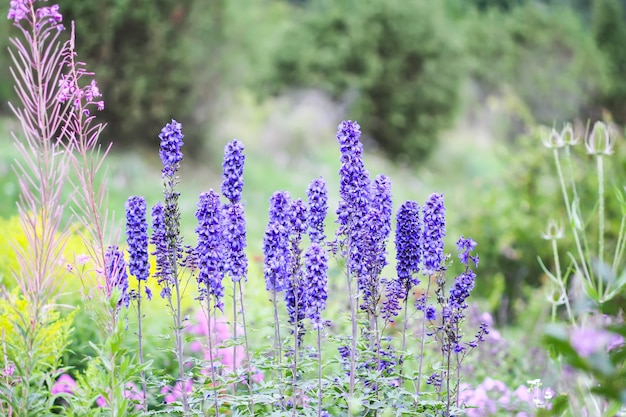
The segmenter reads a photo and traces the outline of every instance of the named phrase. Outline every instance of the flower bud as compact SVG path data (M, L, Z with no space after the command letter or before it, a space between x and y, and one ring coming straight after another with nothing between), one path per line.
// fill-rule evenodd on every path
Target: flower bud
M544 135L542 141L545 147L553 149L564 147L565 143L561 135L554 129L552 129L549 135Z
M598 121L594 125L592 130L585 142L586 149L588 154L601 155L611 155L613 151L614 141L609 128L605 123Z
M580 136L575 133L573 126L569 123L567 123L562 130L560 135L564 145L569 146L573 146L578 144L580 140Z
M556 220L551 219L548 223L546 230L541 236L546 240L557 240L562 239L564 235L564 231L563 226L555 221Z

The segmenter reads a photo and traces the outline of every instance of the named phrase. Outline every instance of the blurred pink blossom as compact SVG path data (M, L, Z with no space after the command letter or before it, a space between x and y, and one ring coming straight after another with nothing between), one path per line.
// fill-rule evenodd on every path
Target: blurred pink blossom
M54 384L51 390L52 395L61 394L61 393L74 394L76 387L76 383L74 379L68 374L64 372L57 380Z
M182 384L179 380L174 387L166 386L161 389L161 394L165 394L164 402L169 404L178 400L182 397ZM185 383L185 392L190 393L193 389L193 382L191 379L187 379Z

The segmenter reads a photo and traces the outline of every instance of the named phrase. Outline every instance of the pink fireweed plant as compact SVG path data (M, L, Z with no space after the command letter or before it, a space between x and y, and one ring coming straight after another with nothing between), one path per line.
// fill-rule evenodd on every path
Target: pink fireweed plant
M12 38L10 52L13 63L11 70L19 102L9 104L21 124L22 132L13 134L14 143L22 158L14 163L21 191L18 203L19 218L28 242L27 248L15 247L20 268L14 273L21 293L27 300L30 325L21 332L32 341L25 344L35 349L27 355L20 355L24 362L18 367L29 382L21 385L20 399L31 402L32 398L28 392L36 375L37 340L41 338L41 333L49 323L47 318L58 292L62 275L66 273L67 262L62 254L71 229L61 222L71 202L62 196L68 185L71 171L79 178L84 172L74 165L75 153L81 150L79 138L86 134L98 134L100 129L84 130L85 126L74 124L76 108L72 106L72 100L76 95L67 89L67 77L76 72L76 65L74 61L73 33L69 41L61 42L62 18L58 5L44 6L37 1L27 0L14 0L9 3L8 16L22 36ZM52 407L39 402L33 406L18 405L19 412L46 413L41 407ZM89 240L89 248L99 248L100 262L95 269L104 273L104 244L98 245ZM75 182L72 186L74 196L82 191L92 195L93 189L82 189ZM96 85L92 82L90 97L99 95ZM47 374L54 378L54 373Z

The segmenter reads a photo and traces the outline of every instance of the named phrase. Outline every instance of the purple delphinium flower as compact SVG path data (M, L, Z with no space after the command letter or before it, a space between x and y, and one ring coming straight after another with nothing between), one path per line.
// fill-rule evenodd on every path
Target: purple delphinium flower
M234 140L227 144L224 151L222 183L222 194L229 200L231 204L240 203L242 191L244 185L243 174L245 156L243 152L244 146L239 140Z
M420 269L419 266L422 256L422 248L420 239L422 232L422 225L420 215L420 206L414 201L407 201L399 207L396 216L396 233L395 237L396 255L396 279L391 279L386 281L386 299L383 303L382 310L383 316L386 320L390 320L400 312L401 306L401 301L407 299L410 289L414 286L419 284L418 273Z
M148 232L147 234L148 225L146 217L147 207L145 199L140 196L135 196L128 199L126 205L126 228L128 251L130 256L129 265L130 274L134 276L139 281L147 281L149 275L148 246ZM149 300L151 297L151 293L149 287L145 286L145 290Z
M129 306L128 285L128 275L126 270L126 266L123 254L118 247L113 245L108 247L105 253L105 274L107 291L109 296L111 296L114 289L116 288L121 292L120 299L118 302L118 306L123 305L127 308Z
M469 261L471 259L477 268L479 261L478 256L470 256L470 251L471 253L478 244L470 238L466 238L462 236L457 242L457 246L459 253L459 258L461 263L467 266Z
M362 301L360 308L372 314L376 314L381 293L381 283L380 276L387 263L386 258L386 246L391 230L392 203L391 196L391 182L385 175L378 175L371 185L370 206L364 222L361 248L364 252L362 258L365 273L358 278L358 288L362 293Z
M246 281L248 265L248 260L245 253L245 249L247 245L246 240L246 224L243 206L239 203L233 203L225 208L225 219L224 238L228 255L225 261L225 269L230 275L233 282L239 282L242 278Z
M284 238L281 226L276 222L271 222L267 227L265 231L263 243L264 261L264 276L266 284L266 290L278 292L283 291L287 273L288 249L285 243L289 243Z
M426 320L433 321L437 320L436 319L436 308L432 305L427 305L425 311L425 316Z
M361 237L365 219L368 210L370 198L370 183L369 174L364 165L362 157L363 147L359 140L361 133L358 123L350 121L343 121L338 128L337 137L340 147L341 156L340 181L340 203L337 211L339 227L337 231L338 241L341 246L349 243L350 247L344 249L344 253L347 257L349 275L358 276L363 274L364 263L362 257L364 252L361 247L362 243Z
M198 240L196 249L199 271L197 279L202 296L213 297L214 307L223 310L223 300L224 290L222 281L224 276L224 238L222 210L219 195L212 190L206 193L201 193L196 214L198 225L196 229Z
M307 317L310 319L314 329L320 329L326 324L321 318L321 312L325 310L327 297L328 265L328 256L326 252L320 244L313 242L305 254L305 267L304 278L307 307L306 305Z
M457 242L457 247L460 252L459 257L462 263L466 265L465 271L456 278L453 286L450 290L450 294L449 301L451 306L456 309L465 309L467 306L466 301L474 287L476 275L469 267L469 262L470 258L477 266L478 262L478 256L470 256L470 253L477 244L470 238L461 237Z
M420 239L422 232L422 223L420 217L420 206L414 201L406 201L399 209L396 216L397 226L395 241L396 251L396 270L398 279L407 293L411 286L418 285L420 281L418 277L419 265L422 258L422 243Z
M183 140L184 136L182 132L182 124L173 119L172 119L171 123L166 124L162 129L160 135L159 133L160 145L159 154L163 165L162 174L163 178L172 178L178 170L183 157L181 150L181 148L184 144Z
M321 243L326 238L324 228L324 222L327 214L328 206L327 187L325 181L321 177L314 180L308 186L307 193L309 208L309 225L308 232L311 242L316 243Z
M443 239L446 235L445 210L443 195L436 193L432 193L428 198L423 208L423 222L424 226L422 238L423 252L423 271L425 275L430 275L445 268L444 261L444 244Z
M264 274L267 290L278 292L284 290L288 276L290 262L289 249L289 237L291 225L289 214L290 199L288 193L284 192L275 192L270 199L269 220L268 225L265 231L263 246L264 258Z
M285 300L290 323L293 324L300 340L304 333L304 327L301 322L306 318L307 295L302 275L302 271L301 254L302 250L300 246L303 234L307 231L307 218L308 211L302 199L298 199L290 202L289 215L290 226L289 241L290 245L289 260L290 260L285 290Z
M166 227L164 212L164 207L160 201L152 209L152 225L153 233L150 240L156 249L151 254L156 256L156 271L155 276L162 289L160 294L162 298L168 298L171 294L171 289L174 285L173 269L171 261L171 257L168 246Z

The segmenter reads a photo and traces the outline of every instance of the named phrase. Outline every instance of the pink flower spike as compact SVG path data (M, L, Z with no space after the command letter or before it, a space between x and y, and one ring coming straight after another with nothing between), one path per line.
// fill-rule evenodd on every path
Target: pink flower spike
M96 399L96 403L98 407L105 407L107 404L107 402L105 398L101 395Z

